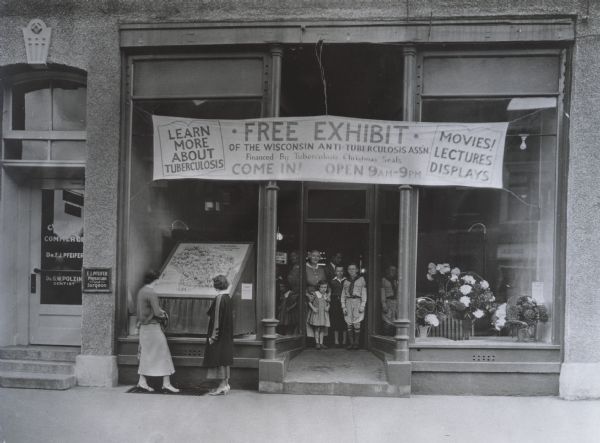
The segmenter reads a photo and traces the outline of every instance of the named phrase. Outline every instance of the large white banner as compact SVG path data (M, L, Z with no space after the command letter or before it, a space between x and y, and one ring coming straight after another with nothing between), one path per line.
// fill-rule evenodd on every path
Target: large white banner
M367 120L328 116L239 120L203 120L161 116L153 116L154 132L154 180L192 178L223 180L287 180L387 184L402 184L501 188L505 138L508 123L431 123Z

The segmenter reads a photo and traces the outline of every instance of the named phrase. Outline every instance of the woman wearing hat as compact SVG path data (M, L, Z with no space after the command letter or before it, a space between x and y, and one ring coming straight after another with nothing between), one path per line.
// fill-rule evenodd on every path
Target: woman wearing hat
M209 319L206 348L204 356L204 366L208 368L207 374L207 378L220 380L219 386L208 395L224 395L228 393L230 389L228 381L230 377L230 367L233 362L233 326L232 303L231 299L227 292L229 285L227 278L223 275L218 275L213 280L213 286L218 292L207 312Z

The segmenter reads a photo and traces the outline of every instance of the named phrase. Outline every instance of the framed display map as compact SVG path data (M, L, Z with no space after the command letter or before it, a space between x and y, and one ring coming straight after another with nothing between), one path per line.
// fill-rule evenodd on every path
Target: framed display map
M248 259L252 244L244 243L207 243L187 242L177 244L163 267L158 281L155 285L155 291L161 295L166 295L170 297L201 298L213 298L217 293L213 286L212 278L221 274L226 276L230 284L229 291L236 291L240 276Z

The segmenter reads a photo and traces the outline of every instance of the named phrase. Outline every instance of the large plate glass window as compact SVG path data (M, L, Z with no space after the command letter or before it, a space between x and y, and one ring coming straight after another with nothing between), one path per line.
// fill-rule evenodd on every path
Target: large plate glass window
M420 190L416 324L426 326L419 338L447 342L463 339L511 342L552 342L555 319L555 241L557 213L559 86L561 60L559 52L522 55L425 55L423 62L423 79L421 94L421 120L435 122L509 122L505 148L503 189L448 188L424 188ZM447 311L436 320L424 323L424 317L436 310L436 301L438 309ZM461 292L450 297L451 287Z
M150 272L159 273L167 269L178 278L177 290L191 285L212 287L211 281L218 266L230 266L230 283L239 291L234 294L234 334L254 334L256 325L255 312L256 285L255 254L258 229L258 185L252 182L214 181L195 179L153 181L153 115L206 119L240 119L261 117L263 113L263 60L261 56L235 57L206 56L197 58L134 58L131 110L131 147L129 155L129 182L126 285L129 296L129 315L135 315L135 297ZM168 335L205 335L209 297L192 295L188 297L176 296L167 289L156 291L162 305L169 315Z

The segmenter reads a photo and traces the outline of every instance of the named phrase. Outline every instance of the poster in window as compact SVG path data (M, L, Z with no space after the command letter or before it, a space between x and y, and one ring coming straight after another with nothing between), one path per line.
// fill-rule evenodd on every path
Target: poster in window
M231 293L237 288L241 272L248 260L251 245L247 243L205 243L187 242L177 244L166 262L161 272L159 280L155 286L155 291L161 295L190 297L209 298L216 296L217 292L213 287L213 278L218 275L225 275L230 283L229 291Z

